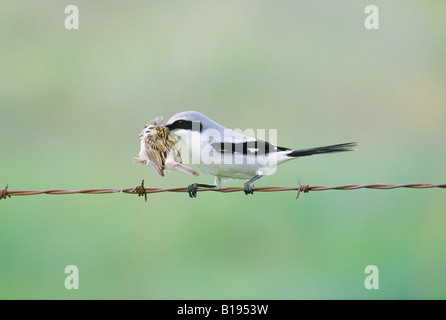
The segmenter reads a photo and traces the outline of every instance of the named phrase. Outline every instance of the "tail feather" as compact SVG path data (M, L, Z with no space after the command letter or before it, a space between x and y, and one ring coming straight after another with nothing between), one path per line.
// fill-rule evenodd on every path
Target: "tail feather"
M199 176L199 173L196 171L180 163L176 163L172 165L172 169L173 168L184 172L195 176Z
M357 144L356 142L352 142L350 143L346 143L326 146L306 149L294 150L287 154L287 156L292 157L300 157L312 155L317 154L331 153L336 152L352 151L356 150Z

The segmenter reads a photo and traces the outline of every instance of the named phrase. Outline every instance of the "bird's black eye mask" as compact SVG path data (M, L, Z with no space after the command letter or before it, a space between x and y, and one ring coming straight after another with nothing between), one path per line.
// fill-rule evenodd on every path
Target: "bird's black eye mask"
M203 126L200 122L196 121L192 121L180 119L181 120L177 120L171 124L165 126L171 131L173 131L177 129L183 129L187 130L196 131L202 132L203 128Z

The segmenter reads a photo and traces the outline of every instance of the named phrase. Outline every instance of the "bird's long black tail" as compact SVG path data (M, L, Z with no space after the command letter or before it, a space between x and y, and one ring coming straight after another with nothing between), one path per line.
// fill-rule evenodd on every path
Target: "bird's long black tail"
M357 144L356 142L352 142L350 143L346 143L326 146L306 149L294 150L287 154L287 156L294 157L300 157L312 155L317 154L321 154L337 152L352 151L356 150Z

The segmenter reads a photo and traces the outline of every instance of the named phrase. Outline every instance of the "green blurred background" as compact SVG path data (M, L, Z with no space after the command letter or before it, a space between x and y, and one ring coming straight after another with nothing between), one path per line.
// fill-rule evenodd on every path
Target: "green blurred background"
M1 0L0 11L0 186L9 183L10 190L44 189L123 188L136 186L144 178L148 187L185 186L193 182L212 183L214 178L202 175L197 179L180 172L171 172L163 179L151 168L132 164L132 158L139 153L139 132L148 120L161 114L167 119L179 111L198 110L230 128L278 128L278 145L299 148L354 141L359 141L359 152L310 157L283 164L275 175L261 180L255 186L297 186L298 180L311 185L432 182L445 184L446 94L446 3L442 1L373 1L380 11L380 30L365 30L364 25L366 1L25 1ZM387 299L446 298L446 190L389 190L327 191L304 194L296 201L294 192L257 193L252 196L206 192L192 200L185 194L166 193L150 195L147 203L132 195L84 195L15 197L0 201L0 299L94 299L309 299ZM76 4L80 12L80 30L64 29L65 5ZM80 273L80 290L65 290L65 266L77 265ZM365 267L372 264L379 267L379 290L364 289ZM226 186L241 186L242 182L232 182Z

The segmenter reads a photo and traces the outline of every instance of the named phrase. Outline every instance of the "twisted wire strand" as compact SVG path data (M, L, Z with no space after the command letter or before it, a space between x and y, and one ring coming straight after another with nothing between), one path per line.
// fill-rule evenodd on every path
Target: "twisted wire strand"
M116 189L118 188L101 188L93 189L71 190L60 189L38 190L8 190L8 184L1 191L0 196L0 200L8 197L19 196L45 194L56 195L81 194L102 194L117 193L136 194L139 196L144 196L147 202L147 194L166 192L188 192L187 187L161 188L148 188L144 187L144 179L140 185L133 188ZM415 183L405 184L368 184L364 185L358 184L352 184L336 186L318 186L302 185L299 180L299 187L253 187L252 190L258 192L298 191L296 200L301 192L306 193L310 191L343 190L372 189L385 190L400 188L422 189L437 188L446 188L446 184ZM210 191L226 193L237 192L243 191L243 188L237 187L222 188L224 189L204 188L198 188L197 191Z

